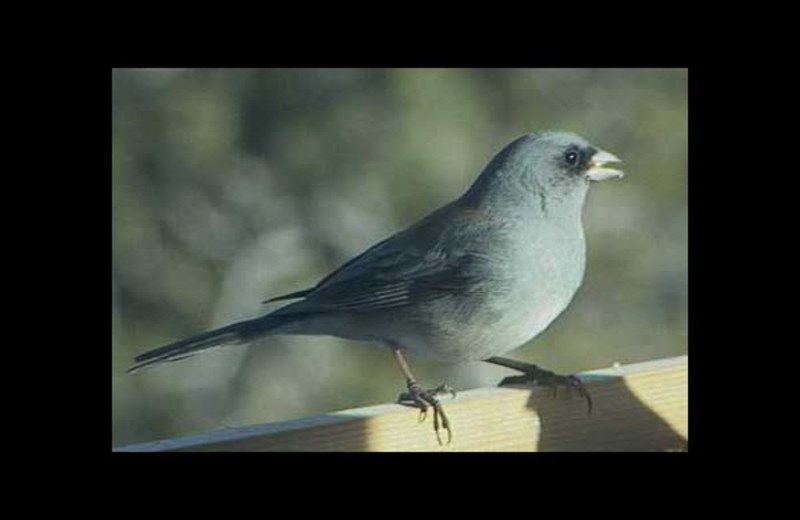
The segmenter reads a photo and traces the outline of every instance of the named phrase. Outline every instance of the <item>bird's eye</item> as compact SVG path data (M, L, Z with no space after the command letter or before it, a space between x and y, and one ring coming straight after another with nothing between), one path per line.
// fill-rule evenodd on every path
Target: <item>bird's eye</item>
M568 165L574 166L578 163L580 158L578 152L574 150L569 150L565 152L564 157Z

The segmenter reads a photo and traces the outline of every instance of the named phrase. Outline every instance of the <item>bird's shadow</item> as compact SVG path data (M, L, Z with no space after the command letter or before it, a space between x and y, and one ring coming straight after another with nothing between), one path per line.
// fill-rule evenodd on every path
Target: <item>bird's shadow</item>
M688 451L688 440L634 393L625 378L611 375L586 375L581 377L584 382L591 381L590 389L593 405L591 413L587 413L587 404L584 398L566 389L559 389L556 397L550 388L536 388L532 389L526 408L539 416L537 451L545 452L554 451L572 452L601 451L628 452L647 451Z

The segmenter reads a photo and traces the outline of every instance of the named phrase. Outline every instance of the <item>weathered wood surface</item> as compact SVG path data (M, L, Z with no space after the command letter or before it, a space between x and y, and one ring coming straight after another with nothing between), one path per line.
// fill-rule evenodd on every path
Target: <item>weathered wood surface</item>
M586 402L574 392L570 395L562 388L554 399L551 389L534 387L484 388L460 392L456 399L442 398L453 432L452 443L442 446L438 444L432 428L432 410L424 423L418 423L419 410L395 404L378 405L279 423L238 427L187 437L126 446L113 451L125 451L663 451L684 449L688 442L688 356L678 357L587 372L580 374L594 401L594 411L587 416Z

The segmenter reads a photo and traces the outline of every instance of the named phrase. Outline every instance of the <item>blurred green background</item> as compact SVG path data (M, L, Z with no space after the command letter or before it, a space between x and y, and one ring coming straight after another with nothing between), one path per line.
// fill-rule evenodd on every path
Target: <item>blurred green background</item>
M510 355L566 373L687 353L687 206L688 90L686 69L395 69L177 70L121 69L112 71L112 445L118 445L202 432L229 426L275 421L395 400L405 383L390 353L370 346L326 337L274 337L248 347L231 347L130 375L124 373L137 353L230 322L257 316L279 305L259 303L268 297L310 286L350 257L461 194L495 153L517 136L536 130L557 129L575 132L624 159L625 179L593 185L584 214L589 259L584 284L568 309L544 334ZM420 358L410 360L424 387L447 381L457 389L492 385L511 372L488 364L446 365Z

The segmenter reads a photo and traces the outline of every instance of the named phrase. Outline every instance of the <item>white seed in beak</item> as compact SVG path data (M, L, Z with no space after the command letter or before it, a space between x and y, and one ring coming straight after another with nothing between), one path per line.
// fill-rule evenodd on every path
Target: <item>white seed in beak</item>
M594 181L600 181L612 178L621 178L624 176L624 172L620 170L603 167L608 163L618 163L622 162L619 158L609 152L599 150L590 158L590 168L587 170L586 175L587 179Z

